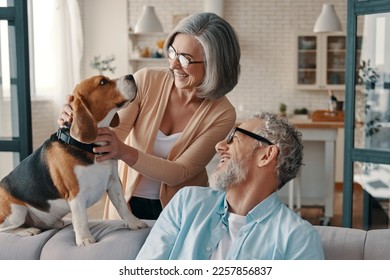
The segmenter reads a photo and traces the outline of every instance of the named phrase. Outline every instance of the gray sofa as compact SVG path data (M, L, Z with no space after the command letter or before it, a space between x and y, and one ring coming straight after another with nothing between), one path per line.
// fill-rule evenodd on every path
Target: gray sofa
M54 259L58 260L65 259L82 259L93 260L97 259L104 260L134 259L141 247L150 231L150 227L145 229L133 231L124 228L121 221L93 220L89 222L92 235L96 238L97 243L91 245L80 247L75 245L73 228L71 224L59 230L48 230L36 236L24 237L8 233L0 233L0 259L14 260L19 259L27 260L34 259ZM326 259L333 260L367 260L390 259L390 229L373 230L367 231L356 229L326 226L314 226L319 232L323 242L325 255ZM152 227L154 221L145 221Z

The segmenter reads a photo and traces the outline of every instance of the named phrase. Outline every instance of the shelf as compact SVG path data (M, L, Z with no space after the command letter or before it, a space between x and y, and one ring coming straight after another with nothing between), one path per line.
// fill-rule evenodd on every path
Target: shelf
M167 63L167 59L164 57L159 57L162 56L162 50L159 49L162 48L162 45L168 34L164 32L153 32L139 33L129 32L128 34L130 43L129 46L129 53L130 57L128 61L130 65L132 72L135 72L141 68L147 66L159 66L163 63ZM154 55L158 53L158 55Z
M161 32L153 32L139 33L129 32L129 36L131 37L144 36L167 36L168 34L169 33Z
M328 34L314 34L298 34L297 37L296 46L295 87L300 90L326 90L345 91L345 69L346 39L344 35ZM360 49L358 49L356 53L360 54Z
M155 58L142 57L138 58L130 58L129 61L132 62L160 62L165 60L165 58Z

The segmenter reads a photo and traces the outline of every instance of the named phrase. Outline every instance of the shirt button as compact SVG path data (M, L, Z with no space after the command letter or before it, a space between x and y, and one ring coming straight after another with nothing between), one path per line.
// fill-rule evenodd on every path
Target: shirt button
M223 230L227 230L227 228L224 224L222 227Z
M206 249L207 252L210 252L211 250L210 246L209 248L208 246Z

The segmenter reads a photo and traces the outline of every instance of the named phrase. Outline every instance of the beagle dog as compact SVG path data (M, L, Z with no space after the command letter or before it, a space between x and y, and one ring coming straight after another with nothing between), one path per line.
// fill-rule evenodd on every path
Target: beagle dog
M63 217L71 212L75 235L75 239L78 246L91 244L96 242L89 230L88 225L87 208L99 201L105 191L122 218L125 226L131 229L140 229L148 226L132 214L124 198L121 182L119 178L116 160L109 160L102 162L95 162L95 155L92 151L93 147L100 143L94 143L99 127L115 126L119 124L119 118L116 112L126 106L135 98L137 90L133 75L128 75L114 80L101 76L95 76L83 81L76 86L73 93L74 98L71 104L73 111L73 121L70 128L62 128L29 156L25 159L12 171L0 181L0 231L15 232L22 235L34 235L46 229L55 228L60 228L64 226Z

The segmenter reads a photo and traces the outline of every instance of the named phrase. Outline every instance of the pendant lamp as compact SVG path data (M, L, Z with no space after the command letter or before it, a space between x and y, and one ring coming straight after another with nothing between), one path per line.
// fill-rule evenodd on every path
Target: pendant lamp
M338 32L342 31L342 28L340 20L337 15L333 5L331 4L323 4L322 10L314 26L314 32L317 33L334 32Z
M137 33L146 33L163 32L163 30L162 25L155 12L154 6L144 6L143 9L142 13L136 24L134 28L134 32Z

